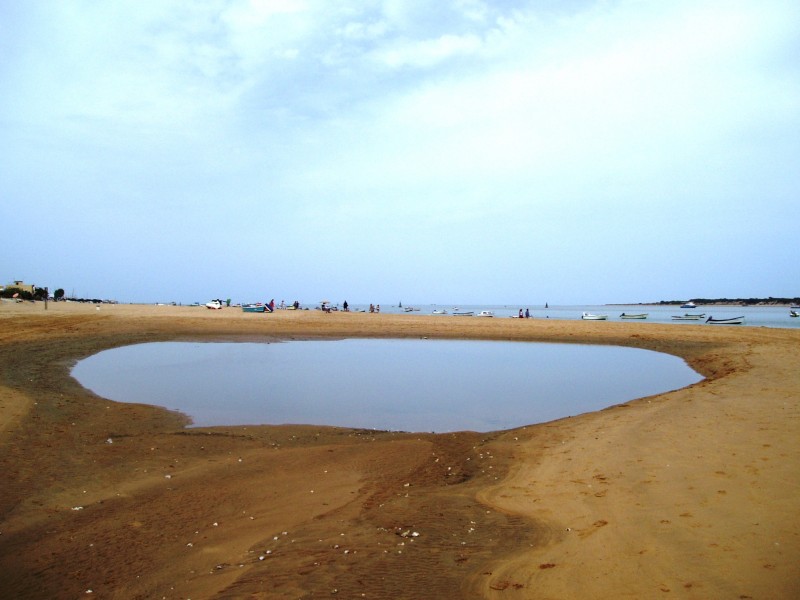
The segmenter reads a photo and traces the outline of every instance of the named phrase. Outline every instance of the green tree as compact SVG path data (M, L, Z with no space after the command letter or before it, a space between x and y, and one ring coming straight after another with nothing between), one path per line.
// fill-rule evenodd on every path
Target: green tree
M66 292L61 288L59 288L55 290L54 295L54 300L57 301L61 300L64 296Z

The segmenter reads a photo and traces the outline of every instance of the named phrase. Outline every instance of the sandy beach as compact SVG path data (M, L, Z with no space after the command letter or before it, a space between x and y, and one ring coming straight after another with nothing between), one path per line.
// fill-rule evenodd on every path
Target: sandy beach
M283 310L269 315L247 314L236 308L213 311L200 307L112 305L7 303L0 304L0 595L4 598L389 598L501 598L505 599L664 598L792 599L800 597L800 376L797 362L800 330L551 320L488 319ZM706 379L694 386L559 421L493 433L417 434L334 428L311 425L186 428L185 416L154 406L116 403L91 394L68 375L74 361L108 348L140 342L171 340L282 340L322 337L415 337L519 340L624 345L679 355Z

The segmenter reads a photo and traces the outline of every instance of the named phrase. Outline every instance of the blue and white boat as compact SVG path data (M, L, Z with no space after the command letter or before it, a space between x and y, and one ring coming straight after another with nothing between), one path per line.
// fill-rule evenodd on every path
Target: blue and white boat
M241 307L243 312L252 313L262 313L266 312L266 306L262 304L246 304Z

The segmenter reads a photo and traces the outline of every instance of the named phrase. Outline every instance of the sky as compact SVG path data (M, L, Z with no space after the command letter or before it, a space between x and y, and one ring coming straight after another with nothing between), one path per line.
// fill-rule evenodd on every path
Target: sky
M800 195L800 4L794 0L389 0L25 1L0 0L0 219L5 237L0 256L0 284L19 280L83 297L135 302L277 301L370 303L591 304L727 297L800 296Z

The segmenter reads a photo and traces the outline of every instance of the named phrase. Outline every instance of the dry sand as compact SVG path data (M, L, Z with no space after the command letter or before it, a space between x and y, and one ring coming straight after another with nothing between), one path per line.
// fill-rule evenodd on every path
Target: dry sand
M744 327L508 319L460 319L426 316L288 311L265 315L191 307L55 304L1 303L0 314L0 598L504 598L709 598L800 599L800 413L799 331ZM304 338L359 336L502 339L618 344L678 354L707 379L691 387L573 418L491 434L406 434L310 426L186 428L183 416L152 406L114 403L89 393L68 376L75 360L110 347L145 341L202 339L249 340Z

